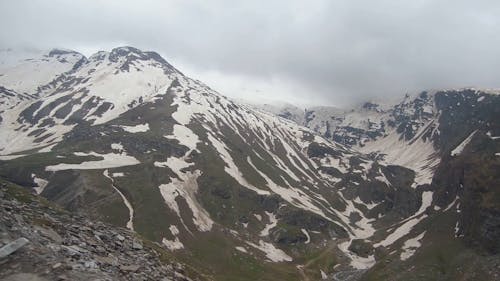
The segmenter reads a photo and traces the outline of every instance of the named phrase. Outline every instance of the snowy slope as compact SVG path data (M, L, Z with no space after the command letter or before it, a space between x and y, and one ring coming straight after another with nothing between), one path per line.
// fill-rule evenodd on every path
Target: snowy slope
M111 53L99 52L88 59L77 53L69 51L54 50L38 59L31 59L18 65L5 69L0 79L0 85L6 88L31 93L32 97L15 99L20 101L15 103L9 94L4 108L11 108L10 114L4 113L0 129L5 137L0 142L0 153L7 154L49 145L57 142L81 120L87 120L95 124L103 123L117 117L122 113L144 102L150 101L159 90L171 83L173 74L182 75L155 53L142 52L130 47L115 48ZM34 77L28 85L22 77Z
M374 102L368 102L349 110L341 110L330 107L322 107L307 109L301 119L294 116L291 120L299 119L298 123L306 126L327 138L343 144L367 154L374 153L387 164L393 164L408 167L417 173L414 185L431 183L433 174L442 156L450 148L442 141L449 136L441 136L442 131L446 131L448 126L463 126L447 118L453 118L454 110L456 115L466 110L473 112L482 106L486 97L498 95L499 90L491 89L481 89L467 88L462 89L435 90L414 95L407 95L399 102L383 104ZM271 110L278 114L289 111L285 107L281 109L275 107ZM477 111L476 116L481 113ZM450 99L444 104L446 99Z
M0 65L0 85L21 94L33 95L37 93L38 87L46 85L60 75L73 69L79 63L85 62L85 57L77 52L66 50L54 49L47 53L21 59L18 63L13 63ZM0 54L12 56L10 54L0 53ZM30 76L30 80L25 78Z

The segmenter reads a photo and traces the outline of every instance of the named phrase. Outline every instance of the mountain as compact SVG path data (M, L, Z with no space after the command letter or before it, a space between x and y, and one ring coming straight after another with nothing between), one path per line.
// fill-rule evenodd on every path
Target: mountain
M331 107L315 107L304 109L302 115L289 115L290 107L276 106L271 109L273 113L290 119L313 130L326 138L345 145L358 151L369 154L384 162L407 167L417 172L422 183L430 183L434 171L443 156L451 153L450 151L479 128L487 134L497 130L499 91L495 90L470 89L425 91L413 97L408 95L396 104L380 104L373 102L366 102L359 106L349 110L341 110ZM269 105L257 105L258 108L267 109Z
M500 124L500 95L498 90L465 88L467 89L425 91L413 96L407 95L400 101L394 104L380 104L373 102L368 102L349 110L340 111L336 108L328 107L316 107L305 109L301 116L294 116L293 120L313 130L326 138L343 144L350 148L364 153L386 165L399 165L413 170L416 174L414 187L418 184L425 186L429 185L434 194L435 210L441 210L444 206L447 212L456 204L458 219L455 225L455 236L462 239L469 246L478 247L489 253L498 254L498 244L492 241L500 235L498 231L500 224L498 220L499 200L498 201L499 155ZM275 107L271 110L276 114L287 117L291 107ZM396 262L391 275L387 275L387 267L382 270L386 278L396 276L402 265ZM412 276L409 274L398 277L406 280ZM477 278L466 274L464 278L476 280ZM464 266L456 261L447 264L456 263L457 268ZM449 256L446 252L439 255ZM258 105L259 109L267 106ZM366 275L375 278L372 274ZM370 270L375 271L376 266Z
M480 92L427 94L385 110L369 105L363 107L364 113L337 110L336 124L320 135L323 122L315 116L328 116L329 108L323 108L321 114L305 112L307 122L298 124L285 118L300 117L299 111L289 108L287 113L276 115L229 99L200 82L189 78L156 53L121 46L109 52L99 52L88 58L69 50L53 50L40 57L22 61L19 65L0 69L1 103L0 177L26 188L72 212L129 229L169 251L179 260L212 280L269 280L370 279L419 274L431 278L447 279L478 274L491 281L500 270L487 267L497 262L498 211L498 140L498 96ZM464 98L460 103L468 109L457 110L453 104L456 95ZM472 266L456 268L458 261L467 261ZM357 141L346 141L356 134L360 132ZM345 140L335 137L345 130ZM365 127L355 128L354 121ZM405 273L395 272L404 266ZM439 264L438 271L430 262Z

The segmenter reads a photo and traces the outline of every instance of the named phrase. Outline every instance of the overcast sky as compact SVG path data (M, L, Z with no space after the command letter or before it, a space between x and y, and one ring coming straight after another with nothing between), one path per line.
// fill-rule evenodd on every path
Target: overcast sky
M342 106L368 98L392 98L425 89L474 86L488 88L500 88L500 1L430 0L392 0L298 1L292 0L268 1L163 0L159 1L49 0L1 0L0 5L0 47L49 49L55 47L75 49L88 55L98 50L109 50L115 46L129 45L158 52L183 72L206 83L226 95L261 100L278 99L298 103Z

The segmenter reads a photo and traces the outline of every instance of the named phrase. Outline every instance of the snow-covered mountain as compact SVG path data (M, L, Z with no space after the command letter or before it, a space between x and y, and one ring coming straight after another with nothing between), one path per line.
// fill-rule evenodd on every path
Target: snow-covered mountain
M494 130L498 116L495 108L500 90L480 89L466 88L468 89L426 91L414 96L407 95L400 101L393 104L380 104L373 102L366 102L352 109L342 110L331 107L314 107L302 110L302 114L289 115L290 111L298 114L299 110L291 110L292 106L281 106L255 105L255 106L292 120L307 127L329 139L361 152L372 155L385 163L403 166L416 171L419 178L419 183L430 183L436 167L444 154L449 154L459 141L463 140L479 126L486 132Z
M1 101L0 175L8 180L32 189L36 193L69 209L128 228L168 249L179 259L198 268L214 280L305 280L355 278L379 273L379 264L401 266L418 257L419 247L430 250L437 239L448 237L454 246L462 243L455 230L457 226L461 191L452 196L448 185L433 179L450 182L440 164L463 159L480 137L494 150L498 148L495 137L500 134L495 121L497 96L475 93L478 110L482 112L482 104L490 104L493 112L478 119L484 127L462 138L466 132L443 138L446 113L438 94L421 96L422 110L414 108L415 100L389 109L380 109L375 105L364 105L362 113L337 110L334 125L325 131L319 116L328 116L328 108L304 112L304 122L297 124L300 112L290 107L285 113L277 115L232 101L200 82L187 77L154 52L146 52L130 47L120 47L108 52L100 52L88 58L72 51L56 50L0 71ZM348 127L365 129L356 142L336 141L337 132L353 133ZM436 144L467 139L463 145L436 146ZM399 142L404 144L404 151L391 154ZM455 151L447 158L442 157L445 149ZM440 219L450 223L432 227ZM490 165L498 165L494 156ZM430 99L436 104L428 108ZM406 120L410 112L415 118ZM371 130L380 132L371 137ZM386 259L398 261L389 264Z
M483 236L497 237L500 233L496 230L500 224L495 214L499 209L500 201L491 198L498 194L498 189L489 185L498 186L499 172L499 146L498 142L500 133L500 91L493 89L482 89L467 88L425 91L413 96L407 95L400 101L393 104L380 104L373 102L367 102L353 109L341 110L330 107L316 107L304 109L302 114L289 115L291 105L286 107L262 105L253 105L293 120L311 129L326 138L363 153L385 165L399 165L415 171L415 178L412 187L430 185L430 189L439 202L451 202L456 205L460 217L455 226L456 235L476 246L482 241L488 240L488 246L482 245L482 248L496 253L499 246ZM488 185L478 178L488 178ZM465 163L476 165L474 169ZM434 210L441 210L439 206L434 206ZM449 211L452 203L444 210ZM467 232L470 236L462 234ZM377 274L367 275L373 277Z

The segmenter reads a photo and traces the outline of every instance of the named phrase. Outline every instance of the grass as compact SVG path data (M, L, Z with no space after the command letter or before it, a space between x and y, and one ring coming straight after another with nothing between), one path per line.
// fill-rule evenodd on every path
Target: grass
M298 272L294 265L289 263L272 263L264 261L263 257L259 256L252 256L241 253L235 249L235 246L242 246L242 242L227 236L227 234L217 230L198 235L188 242L190 250L181 253L177 256L184 261L190 261L193 266L202 270L207 274L214 276L214 280L225 281L276 280L299 280Z
M401 261L399 257L399 251L393 255L382 257L373 268L372 268L364 275L362 280L378 281L387 280L486 280L493 280L488 278L484 279L472 279L464 278L466 274L487 272L483 266L474 268L469 265L477 263L476 261L482 259L480 254L466 247L461 240L454 238L453 230L456 220L456 216L452 211L435 215L417 229L413 233L420 233L424 228L426 231L422 247L409 259L405 261ZM402 241L392 247L395 249L400 249Z

